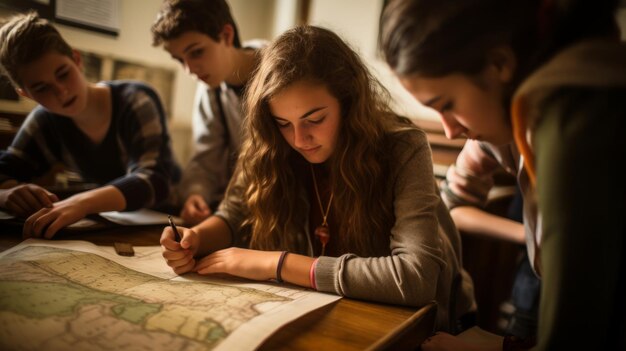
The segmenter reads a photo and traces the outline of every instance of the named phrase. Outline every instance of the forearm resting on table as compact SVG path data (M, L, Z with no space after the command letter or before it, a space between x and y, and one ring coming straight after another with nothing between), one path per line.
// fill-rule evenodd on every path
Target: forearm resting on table
M64 201L70 202L82 206L86 213L90 214L109 211L121 211L125 209L126 205L126 199L120 190L112 185L108 185L103 187L91 190L74 195Z
M308 288L312 288L310 277L311 266L314 262L316 258L294 254L287 254L284 261L281 271L281 277L284 281Z
M212 216L199 224L191 228L198 234L199 238L198 248L196 257L202 257L219 250L232 246L232 238L230 228L226 222L219 216ZM291 253L287 253L280 269L281 279L290 283L306 287L311 287L310 274L311 267L315 259L311 257ZM277 278L278 271L278 262L281 255L280 251L253 251L247 252L261 254L262 259L257 262L258 264L267 259L272 260L267 264L263 264L269 271L263 272L265 277Z
M520 244L524 244L525 240L524 228L523 224L517 222L510 219L489 213L479 208L470 206L461 206L453 208L450 212L453 219L459 230L473 234L477 234L508 241Z

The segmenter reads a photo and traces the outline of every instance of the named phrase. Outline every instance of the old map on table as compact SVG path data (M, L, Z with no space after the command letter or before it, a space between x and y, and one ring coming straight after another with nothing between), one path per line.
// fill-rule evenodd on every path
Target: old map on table
M115 255L112 247L102 247L81 241L47 241L30 239L0 255L0 350L148 350L152 349L173 350L244 350L256 348L279 327L315 309L339 299L340 297L272 283L260 284L228 279L219 279L190 274L180 277L173 273L161 256L159 247L135 247L135 257L123 257Z

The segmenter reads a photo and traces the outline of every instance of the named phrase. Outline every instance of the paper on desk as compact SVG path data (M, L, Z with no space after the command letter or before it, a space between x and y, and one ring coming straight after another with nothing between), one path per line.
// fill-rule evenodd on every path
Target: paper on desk
M14 216L9 213L2 210L0 210L0 220L6 220L15 218L15 216Z
M129 226L142 225L156 225L161 224L165 225L169 224L168 218L167 214L147 209L136 210L138 211L121 212L113 211L100 213L99 215L111 222L121 225ZM105 224L88 218L84 218L66 227L66 228L72 230L81 230L101 228ZM15 219L16 217L7 212L0 210L0 220L6 220ZM183 225L183 220L176 216L172 216L172 220L178 225Z
M78 229L76 230L95 228L99 228L104 226L103 223L98 222L94 220L88 218L84 218L66 227L68 229Z
M116 224L129 226L138 225L156 225L161 224L165 225L169 224L168 219L168 214L148 209L141 209L136 211L121 212L113 211L99 213L100 216ZM178 225L182 225L183 221L180 217L172 216L172 220Z

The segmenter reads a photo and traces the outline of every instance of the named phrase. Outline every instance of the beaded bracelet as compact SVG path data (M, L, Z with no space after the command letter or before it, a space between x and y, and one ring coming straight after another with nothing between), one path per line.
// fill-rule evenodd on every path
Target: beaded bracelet
M282 284L283 280L281 276L282 267L286 256L288 252L286 251L282 251L279 258L276 270L276 281Z
M309 276L312 289L317 290L315 278L316 269L316 265L319 258L316 258L310 268Z

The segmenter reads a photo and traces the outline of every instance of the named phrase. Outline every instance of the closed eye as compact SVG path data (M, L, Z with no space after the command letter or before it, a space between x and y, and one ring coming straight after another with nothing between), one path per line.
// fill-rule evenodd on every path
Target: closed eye
M289 126L290 122L278 119L275 119L275 121L278 127L282 129L283 128L287 128L285 127Z
M40 93L44 92L48 89L48 85L42 84L34 88L33 91L36 93Z
M193 58L198 58L202 56L204 52L204 49L200 48L196 49L195 49L190 52L190 57Z
M309 118L306 120L310 123L315 124L320 124L325 120L326 116L327 115L324 115L319 118L315 119Z
M62 71L57 74L57 78L61 80L62 80L68 77L69 73L69 70L65 70L63 71Z
M450 111L454 108L454 106L453 102L447 102L440 108L441 113L444 113Z

